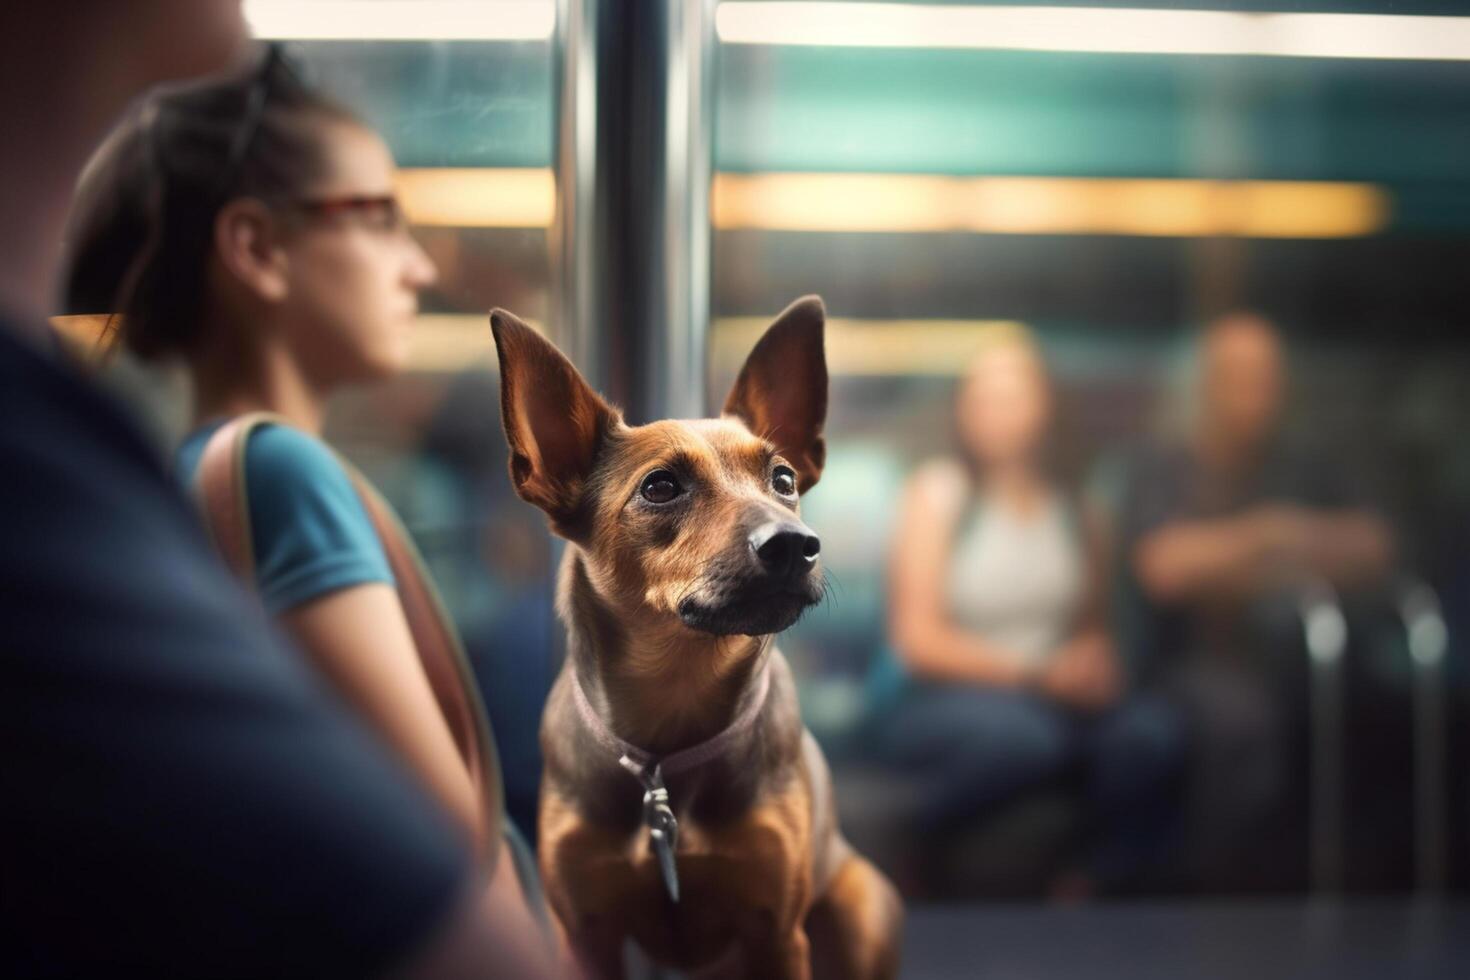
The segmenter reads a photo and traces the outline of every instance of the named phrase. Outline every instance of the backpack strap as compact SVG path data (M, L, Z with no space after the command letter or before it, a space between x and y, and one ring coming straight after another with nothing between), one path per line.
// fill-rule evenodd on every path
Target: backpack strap
M505 829L502 781L498 757L478 688L456 631L425 569L416 547L386 501L350 463L338 456L338 462L349 476L384 549L414 645L437 702L483 804L487 830L487 872L493 875ZM213 541L231 569L254 591L255 558L252 545L246 474L246 451L251 433L262 425L291 423L270 413L250 413L225 422L207 441L195 476L194 489Z
M251 415L233 419L216 430L207 441L196 470L193 487L197 503L205 519L205 525L217 550L231 570L254 591L255 560L248 502L245 490L245 454L250 432L268 419Z
M410 632L429 681L484 806L490 853L504 834L504 807L502 778L497 751L475 677L462 647L459 636L413 542L389 504L354 466L338 457L355 486L386 553Z

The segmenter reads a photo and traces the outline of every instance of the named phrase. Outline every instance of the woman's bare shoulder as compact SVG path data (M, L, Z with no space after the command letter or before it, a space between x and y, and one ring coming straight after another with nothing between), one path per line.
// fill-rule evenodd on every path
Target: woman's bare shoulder
M960 506L969 493L971 480L970 475L961 462L949 456L931 457L919 465L910 477L907 486L907 498L915 504L929 508L939 507L949 510Z

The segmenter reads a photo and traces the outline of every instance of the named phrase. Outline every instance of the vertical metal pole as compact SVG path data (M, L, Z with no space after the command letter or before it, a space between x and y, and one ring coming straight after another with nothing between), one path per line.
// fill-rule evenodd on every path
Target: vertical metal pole
M662 325L662 369L663 411L679 418L705 415L706 355L710 300L710 192L713 162L714 0L668 0L668 59L666 81L665 179L663 248L666 270Z
M1344 689L1343 662L1347 644L1346 620L1331 587L1322 582L1308 589L1302 597L1300 608L1309 659L1310 741L1309 854L1311 889L1318 898L1340 894L1344 884L1344 776L1343 765Z
M597 159L597 32L600 0L558 0L553 52L555 95L555 151L556 213L549 240L553 278L549 334L595 384L603 382L603 358L596 315L601 293L596 262Z
M595 314L600 297L596 263L597 151L596 73L598 66L596 35L599 0L557 0L552 48L554 151L556 206L548 243L551 272L548 336L565 352L593 384L600 387L605 383L604 359ZM557 573L566 545L561 538L551 535L548 589L555 595ZM560 628L552 629L553 659L558 666L566 655L566 636Z
M559 0L557 169L558 213L552 240L557 282L553 334L587 377L623 409L633 424L671 415L694 416L704 412L705 345L709 298L709 193L711 158L713 0Z
M1440 898L1446 885L1448 857L1447 828L1448 791L1446 783L1447 775L1445 663L1448 637L1437 596L1427 584L1411 581L1403 586L1398 607L1406 629L1412 674L1415 888L1421 898Z

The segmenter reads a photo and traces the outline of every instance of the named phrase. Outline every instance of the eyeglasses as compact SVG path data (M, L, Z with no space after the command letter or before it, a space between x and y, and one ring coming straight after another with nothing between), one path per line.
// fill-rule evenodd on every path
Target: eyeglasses
M349 215L355 217L365 226L373 230L395 235L407 234L408 222L397 196L390 195L359 195L300 199L288 202L288 206L316 217L330 218Z

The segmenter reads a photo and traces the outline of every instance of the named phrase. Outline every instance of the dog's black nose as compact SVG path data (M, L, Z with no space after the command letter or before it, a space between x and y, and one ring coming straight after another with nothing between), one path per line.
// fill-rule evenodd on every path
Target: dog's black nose
M815 563L820 551L820 540L801 523L772 521L759 526L749 536L750 546L768 573L780 576L790 577L806 571Z

